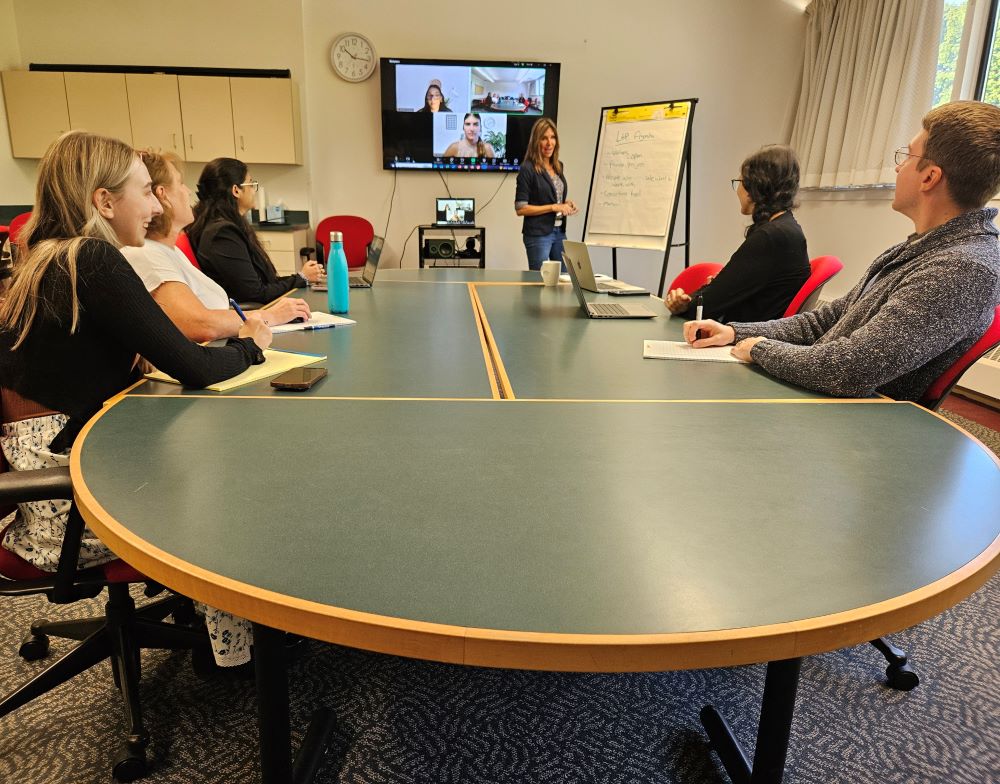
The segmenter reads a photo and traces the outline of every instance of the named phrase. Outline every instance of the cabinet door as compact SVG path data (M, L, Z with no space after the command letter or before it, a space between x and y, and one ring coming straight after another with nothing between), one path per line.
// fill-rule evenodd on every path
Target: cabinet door
M70 127L63 72L6 71L2 73L3 90L13 158L41 158L50 144Z
M219 157L236 157L233 132L233 118L228 77L196 76L177 76L178 81L186 157L188 161L206 162Z
M231 78L233 118L237 157L246 162L295 164L299 163L297 107L291 80L274 78Z
M133 143L135 147L173 152L184 159L183 135L177 79L177 75L157 74L125 74Z
M97 73L67 72L64 74L70 122L74 128L120 139L131 145L132 135L124 73Z

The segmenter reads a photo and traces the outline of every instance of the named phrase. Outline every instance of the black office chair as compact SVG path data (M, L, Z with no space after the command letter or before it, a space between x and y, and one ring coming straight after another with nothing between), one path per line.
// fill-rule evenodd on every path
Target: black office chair
M23 596L45 594L51 603L64 604L98 596L105 587L109 593L104 616L63 622L36 621L20 646L19 655L30 662L47 656L49 635L82 641L43 671L0 700L1 717L110 657L116 686L122 693L128 726L127 737L111 771L120 782L131 782L146 774L145 750L149 739L143 724L139 699L140 655L141 648L190 649L208 644L206 633L180 624L194 620L192 602L174 594L137 609L130 593L130 583L147 583L146 595L151 597L165 590L119 559L90 569L77 569L85 522L72 506L56 573L44 572L0 547L0 596ZM43 500L73 498L68 468L0 473L0 505ZM163 619L172 614L178 623L163 623Z

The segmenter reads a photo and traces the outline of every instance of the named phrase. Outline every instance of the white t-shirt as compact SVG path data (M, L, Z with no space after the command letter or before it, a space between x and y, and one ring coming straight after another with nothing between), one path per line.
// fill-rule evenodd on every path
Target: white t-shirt
M147 290L151 292L166 282L179 282L188 286L207 309L228 309L229 303L225 290L193 265L180 249L147 239L142 247L124 247L120 250L142 280Z

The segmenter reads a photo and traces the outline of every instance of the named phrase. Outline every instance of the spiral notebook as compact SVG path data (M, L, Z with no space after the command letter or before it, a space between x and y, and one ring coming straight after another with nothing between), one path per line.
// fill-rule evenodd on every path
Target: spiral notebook
M643 357L646 358L728 363L749 364L731 355L731 346L700 348L694 348L683 341L667 341L643 340Z

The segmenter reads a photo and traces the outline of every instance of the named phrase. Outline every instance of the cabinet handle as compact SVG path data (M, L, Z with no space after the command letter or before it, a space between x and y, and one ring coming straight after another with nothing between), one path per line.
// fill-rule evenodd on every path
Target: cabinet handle
M175 150L177 149L177 144L176 133L172 131L172 145Z
M194 145L193 144L193 134L189 133L189 148L193 150Z
M240 135L240 146L241 150L245 151L244 135Z

